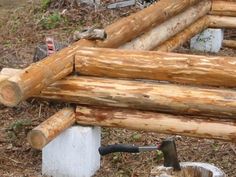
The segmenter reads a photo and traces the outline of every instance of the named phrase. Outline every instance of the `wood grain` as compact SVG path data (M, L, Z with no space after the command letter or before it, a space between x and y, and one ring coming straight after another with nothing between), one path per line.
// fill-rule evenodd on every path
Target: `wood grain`
M69 77L63 80L57 82L46 89L37 97L51 100L69 102L78 104L99 106L103 106L127 108L142 110L146 110L169 113L187 115L197 115L213 117L217 117L221 119L226 118L230 118L235 119L236 115L236 93L234 90L226 89L202 88L198 87L182 86L170 84L147 81L135 81L89 77L81 76Z
M28 133L27 138L27 139L29 143L33 148L41 150L44 146L45 146L52 140L56 137L66 129L73 125L75 122L75 112L73 108L64 108L52 116L48 119L32 130Z
M232 87L236 87L236 57L205 56L160 52L122 50L112 49L84 48L77 51L75 58L75 68L78 73L85 75L104 77L122 78L139 79L146 79L166 81L177 83L181 83L195 85L202 85Z
M83 125L92 125L108 127L121 128L125 128L133 130L147 131L161 133L188 136L202 138L206 138L223 140L227 141L236 142L236 122L232 120L228 120L222 121L207 118L203 119L180 116L176 116L172 115L153 112L141 111L124 109L102 108L86 107L82 106L78 106L76 110L76 123Z
M161 24L156 26L149 31L136 38L122 46L119 48L126 49L150 50L154 48L159 44L160 44L186 28L200 18L208 13L211 7L211 1L209 0L203 0L203 1L191 7L184 11Z

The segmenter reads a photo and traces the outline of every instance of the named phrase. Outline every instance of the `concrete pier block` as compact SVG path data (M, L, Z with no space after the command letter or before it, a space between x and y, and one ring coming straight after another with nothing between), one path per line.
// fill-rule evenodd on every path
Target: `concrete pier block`
M91 127L73 126L65 131L55 139L46 146L42 151L42 174L47 176L54 177L89 177L95 174L95 173L100 167L100 156L98 152L98 148L100 147L101 137L101 129L98 127Z
M195 50L204 52L208 52L217 53L221 49L223 40L224 34L222 29L213 29L209 28L205 30L202 33L198 34L191 39L190 46L191 50Z

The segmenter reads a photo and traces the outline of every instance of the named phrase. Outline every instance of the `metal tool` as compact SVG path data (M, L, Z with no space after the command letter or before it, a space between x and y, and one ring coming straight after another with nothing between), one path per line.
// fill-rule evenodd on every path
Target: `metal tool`
M173 138L169 138L165 140L159 145L155 146L144 146L142 147L131 145L117 144L100 147L99 150L100 155L106 155L110 153L118 152L137 153L149 151L158 150L162 151L162 152L164 156L164 166L167 167L173 167L174 170L177 171L181 170L177 155L176 145L174 140Z

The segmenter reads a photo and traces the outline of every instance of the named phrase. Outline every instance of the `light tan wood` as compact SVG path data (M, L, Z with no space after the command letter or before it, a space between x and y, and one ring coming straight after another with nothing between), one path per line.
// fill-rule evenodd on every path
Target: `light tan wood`
M3 75L11 77L12 76L22 71L21 69L6 68L5 68L3 68L0 73L0 75Z
M69 74L73 71L74 60L74 56L77 49L84 45L87 45L87 41L82 40L48 57L43 60L36 63L32 64L25 69L4 81L0 83L0 102L7 106L15 106L22 100L26 99L35 94L38 94L44 88L57 80L63 78Z
M108 38L104 41L98 41L97 40L96 45L100 47L109 47L116 48L125 43L131 40L139 35L143 33L148 29L150 29L155 26L162 23L163 22L169 18L176 15L181 12L185 9L195 4L196 3L202 1L200 0L165 0L161 0L149 7L144 9L143 10L131 15L130 16L126 18L122 18L122 19L105 28L106 33L108 34Z
M149 131L153 132L169 134L182 135L203 138L217 139L222 140L236 142L236 122L232 120L226 120L222 121L208 118L204 119L195 118L180 116L176 116L168 114L164 114L152 112L148 112L133 110L123 109L103 108L99 108L78 106L76 110L76 122L82 125L94 125L108 127L125 128L135 130Z
M0 83L6 80L10 77L20 72L22 70L18 69L6 68L3 68L0 73Z
M89 75L103 77L125 78L138 79L144 79L159 80L173 82L196 85L206 85L215 86L236 87L236 58L232 57L228 57L206 56L159 52L122 50L112 49L84 48L77 51L75 59L76 64L75 68L77 72L83 75Z
M41 95L36 97L52 100L69 102L86 105L104 106L117 107L130 108L134 109L156 111L176 114L193 115L209 116L223 118L229 118L236 119L236 91L227 89L201 88L197 87L183 86L146 81L135 81L90 77L80 76L78 77L70 77L57 82L46 89L42 91Z
M24 100L32 96L32 95L40 93L41 90L55 81L65 77L73 71L73 62L75 51L82 46L114 47L115 48L128 41L135 37L154 25L159 24L170 17L180 12L184 9L200 1L201 0L184 0L186 1L178 0L175 1L171 0L162 0L154 5L130 16L122 19L105 28L107 35L107 39L100 41L99 40L95 41L81 40L62 50L56 53L37 63L30 66L25 69L21 73L14 76L5 81L0 83L0 102L7 106L15 106L22 100Z
M152 50L154 50L166 52L170 52L176 49L192 38L192 37L201 32L208 27L209 21L207 16L205 16L201 18L194 23L192 24L181 32L177 34L173 37L163 43L159 45L157 45L157 47Z
M236 16L236 1L227 1L219 0L217 1L213 1L212 4L212 8L210 12L210 14L216 15L231 16Z
M44 146L45 146L52 140L66 129L68 128L75 123L75 112L73 108L64 108L52 116L48 119L32 130L28 133L27 139L29 143L33 148L41 150Z
M232 48L236 49L236 40L223 40L223 46L226 47Z
M159 44L174 36L176 34L180 32L198 19L208 13L211 7L211 1L209 0L202 0L204 1L200 2L194 6L191 7L179 14L159 25L158 25L149 31L145 33L139 37L124 45L119 48L126 49L150 50L154 48Z
M223 16L209 15L208 16L210 21L209 26L209 27L214 28L227 28L232 29L236 28L236 17Z
M8 76L4 75L0 75L0 83L4 81L9 78Z

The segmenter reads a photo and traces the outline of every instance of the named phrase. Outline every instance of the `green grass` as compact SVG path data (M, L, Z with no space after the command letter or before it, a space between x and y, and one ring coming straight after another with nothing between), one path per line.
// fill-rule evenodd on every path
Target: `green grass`
M65 18L60 15L60 13L55 11L56 12L54 12L41 20L41 25L43 28L44 29L53 29L57 27L62 23L66 22Z
M46 10L50 4L51 2L51 0L41 0L41 8L44 10Z

